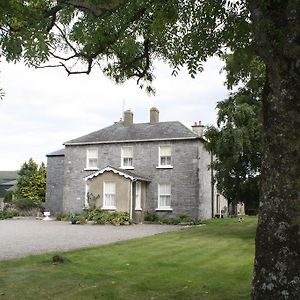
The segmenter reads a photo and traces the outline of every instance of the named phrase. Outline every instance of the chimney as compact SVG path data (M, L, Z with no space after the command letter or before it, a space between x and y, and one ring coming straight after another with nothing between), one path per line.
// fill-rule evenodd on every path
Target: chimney
M193 126L192 124L192 131L200 137L204 137L203 136L204 125L201 124L201 121L197 122L199 123L195 122Z
M152 107L150 110L150 123L153 124L159 123L159 111L156 107Z
M132 114L131 110L127 110L125 111L124 112L124 118L123 125L127 127L133 125L133 112Z

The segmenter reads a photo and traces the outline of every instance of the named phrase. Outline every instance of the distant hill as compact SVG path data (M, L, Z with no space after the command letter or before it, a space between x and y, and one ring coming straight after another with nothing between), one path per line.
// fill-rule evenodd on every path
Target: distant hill
M17 179L19 171L0 171L0 184L9 181L16 179ZM5 187L0 185L0 198L3 197L4 197L5 191Z

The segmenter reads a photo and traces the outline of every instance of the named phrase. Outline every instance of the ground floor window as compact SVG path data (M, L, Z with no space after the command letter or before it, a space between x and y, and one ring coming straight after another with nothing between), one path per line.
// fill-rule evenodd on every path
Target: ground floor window
M171 209L171 185L169 184L159 184L158 187L158 209Z
M103 193L103 208L108 209L115 209L116 207L116 186L115 182L104 182Z
M135 206L135 210L141 210L141 182L136 182L136 191Z

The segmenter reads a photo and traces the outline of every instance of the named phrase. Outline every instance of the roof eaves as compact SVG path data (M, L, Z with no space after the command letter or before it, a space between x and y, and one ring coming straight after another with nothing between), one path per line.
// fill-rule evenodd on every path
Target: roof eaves
M103 169L95 172L85 177L84 176L85 181L86 181L93 178L98 176L98 175L102 174L107 171L112 171L114 173L129 179L132 180L136 179L125 173L115 169L115 168L108 166Z
M126 172L126 170L124 170L124 172L116 168L109 166L106 167L89 175L85 177L84 178L85 182L86 181L93 178L98 176L98 175L102 174L107 171L111 171L115 174L117 174L131 180L132 181L138 180L145 181L150 181L149 179L138 176L131 175Z
M104 144L123 143L142 142L164 141L179 140L188 140L203 139L200 137L196 137L196 136L194 137L188 137L172 138L168 138L150 139L144 139L130 140L126 140L108 141L104 141L86 142L76 142L72 143L68 142L64 143L65 146L78 145L87 145Z

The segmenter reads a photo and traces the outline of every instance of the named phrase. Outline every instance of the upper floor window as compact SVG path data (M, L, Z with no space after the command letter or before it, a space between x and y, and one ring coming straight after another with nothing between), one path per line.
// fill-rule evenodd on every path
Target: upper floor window
M104 182L103 191L103 208L106 209L116 209L116 186L115 182Z
M169 145L165 145L167 146L160 146L159 149L159 166L164 167L172 166L171 165L171 146Z
M121 152L121 167L124 168L133 168L133 147L129 146L125 146L127 147L122 147Z
M87 162L86 167L89 169L96 169L98 164L98 149L87 149Z
M169 184L158 184L158 209L161 210L171 210L171 185Z

